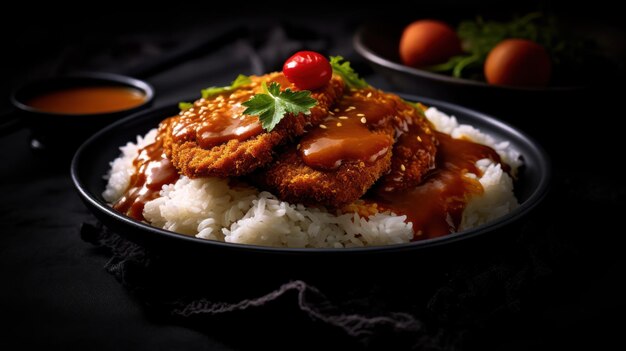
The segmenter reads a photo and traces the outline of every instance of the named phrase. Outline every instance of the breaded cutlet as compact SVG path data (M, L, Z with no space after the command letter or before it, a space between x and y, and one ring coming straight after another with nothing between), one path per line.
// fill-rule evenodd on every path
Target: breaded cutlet
M436 147L436 140L431 138L432 132L428 123L415 109L396 96L372 89L347 92L323 123L313 131L304 135L297 145L287 145L279 156L267 167L261 169L253 175L253 181L275 193L281 199L291 202L339 207L358 199L377 181L382 177L385 185L397 187L398 172L402 172L408 186L418 184L424 174L434 166ZM359 140L358 135L352 139L348 129L344 135L347 140L360 145L341 145L336 139L330 140L340 130L351 123L354 119L366 126L373 135L386 138L389 147L372 162L365 159L350 159L350 154L333 166L337 159L331 158L329 163L325 165L322 157L317 165L310 162L318 162L307 155L306 146L311 138L317 141L327 138L326 146L332 149L332 153L344 155L346 149L358 150L370 147L370 140ZM402 140L404 136L423 139L417 152L408 152L406 143L392 149L395 136ZM334 134L327 131L333 127ZM399 154L394 162L395 153ZM334 143L337 147L329 146Z
M231 92L224 93L209 99L201 99L195 102L191 108L162 122L159 128L159 133L164 143L164 149L167 156L180 173L192 178L211 176L227 177L247 174L259 167L267 164L273 159L275 147L295 138L305 132L305 128L317 125L328 115L328 110L343 93L344 83L340 77L334 75L327 85L312 92L311 97L317 100L317 105L311 109L310 114L287 115L270 133L259 129L257 116L242 116L244 108L241 104L255 94L261 92L261 82L279 82L282 90L289 88L294 91L300 90L287 81L282 73L273 73L267 75L251 77L252 83ZM206 126L219 126L214 120L221 115L244 121L242 128L250 128L248 134L244 133L238 138L204 137L215 134L206 133Z

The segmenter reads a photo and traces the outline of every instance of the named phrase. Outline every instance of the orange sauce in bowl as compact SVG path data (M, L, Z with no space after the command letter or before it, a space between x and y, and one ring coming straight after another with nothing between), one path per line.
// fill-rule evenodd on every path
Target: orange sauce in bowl
M139 106L145 102L146 96L142 91L128 87L114 86L89 86L64 89L44 93L29 100L26 104L29 106L45 112L63 114L94 114L115 112L130 109Z

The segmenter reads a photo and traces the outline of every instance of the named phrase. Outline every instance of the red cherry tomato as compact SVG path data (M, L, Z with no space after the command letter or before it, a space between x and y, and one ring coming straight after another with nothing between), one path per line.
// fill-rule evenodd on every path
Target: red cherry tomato
M485 77L490 84L527 87L536 87L547 86L549 82L551 74L552 66L550 58L545 49L540 45L531 41L522 39L509 39L503 41L494 47L489 54L485 62L484 69Z
M455 31L445 23L434 20L418 20L408 25L404 30L400 41L399 50L400 58L405 65L419 68L445 62L451 57L462 53L461 42Z
M316 52L310 51L300 51L295 54L285 61L283 68L283 72L287 79L297 87L303 90L312 90L320 88L326 85L332 77L332 69L328 60L322 55Z

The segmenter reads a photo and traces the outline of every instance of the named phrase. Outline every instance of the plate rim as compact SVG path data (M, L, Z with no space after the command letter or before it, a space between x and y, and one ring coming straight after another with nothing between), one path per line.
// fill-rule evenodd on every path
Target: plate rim
M159 228L133 219L115 211L89 191L79 174L83 154L97 141L108 133L117 130L127 124L154 114L161 114L166 115L165 111L174 110L177 105L169 105L147 109L122 119L100 130L85 141L77 150L72 158L70 170L72 182L82 200L92 212L96 209L101 214L109 217L125 226L130 226L129 230L138 230L145 234L158 234L169 240L180 240L184 242L218 248L233 250L262 253L297 254L338 254L379 252L391 253L409 250L427 249L466 240L487 234L517 221L522 218L530 211L540 204L548 193L552 172L551 162L547 153L537 141L522 131L496 118L478 111L451 103L438 100L409 94L391 92L410 101L418 101L434 107L456 112L475 118L503 132L507 135L513 135L531 149L537 158L537 166L541 169L539 183L527 199L511 212L490 222L469 230L438 237L405 243L397 244L361 247L341 248L294 248L263 246L249 244L231 243L194 237ZM124 237L123 231L113 231Z

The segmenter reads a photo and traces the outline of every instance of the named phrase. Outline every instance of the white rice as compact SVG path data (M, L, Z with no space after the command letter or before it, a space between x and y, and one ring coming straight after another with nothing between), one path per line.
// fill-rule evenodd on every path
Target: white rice
M484 190L483 194L471 197L465 208L459 230L466 230L481 225L498 218L510 212L519 205L513 193L513 181L509 175L503 171L500 164L495 163L489 159L478 160L476 164L483 174L479 176L469 173L465 176L477 178ZM460 124L454 116L449 116L433 107L426 110L425 115L438 131L449 134L456 139L465 139L491 147L498 153L502 160L511 167L511 174L516 175L519 167L523 164L519 152L512 147L508 141L497 141L491 136L470 125Z
M406 223L406 216L397 216L392 213L380 213L364 218L356 214L341 214L331 213L322 208L314 208L280 201L273 195L248 186L230 187L227 179L213 178L190 179L183 176L174 184L164 186L158 198L147 203L143 215L152 225L173 231L201 238L235 243L285 247L327 247L338 248L407 243L413 238L412 223ZM497 218L513 210L518 204L513 193L513 182L507 173L502 171L501 166L487 159L476 162L483 175L467 174L468 177L477 178L484 188L484 194L474 196L469 200L463 215L460 230L472 228ZM455 117L446 115L433 107L426 111L427 117L439 131L450 134L455 138L463 138L492 147L511 166L513 174L521 164L518 152L505 141L499 141L471 126L458 123ZM155 128L142 137L138 136L136 144L131 142L120 148L123 154L111 163L111 170L107 175L108 183L103 195L106 201L113 203L122 196L128 186L133 170L132 162L141 148L153 142L156 135Z
M512 174L515 176L518 168L522 165L521 154L511 146L509 141L497 141L491 136L468 124L459 124L455 116L449 116L433 107L426 109L425 114L427 118L434 126L437 131L451 135L454 139L465 139L491 147L498 153L502 160L510 166Z
M136 143L130 142L120 148L122 155L110 163L111 167L110 171L105 177L108 181L106 188L102 195L107 202L112 203L122 197L129 185L131 176L134 172L133 161L136 157L140 149L154 142L157 134L157 130L156 128L149 131L144 137L138 135Z

